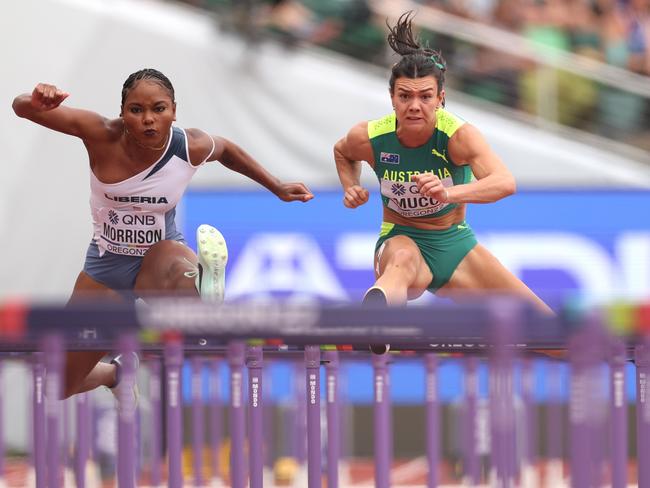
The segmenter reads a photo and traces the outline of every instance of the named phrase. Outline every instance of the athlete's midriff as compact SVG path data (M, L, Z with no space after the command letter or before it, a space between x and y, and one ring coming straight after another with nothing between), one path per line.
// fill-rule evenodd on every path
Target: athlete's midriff
M404 217L384 206L383 215L383 221L400 225L412 227L427 230L443 230L447 229L453 225L462 223L465 219L465 204L461 204L444 215L437 217L413 218Z

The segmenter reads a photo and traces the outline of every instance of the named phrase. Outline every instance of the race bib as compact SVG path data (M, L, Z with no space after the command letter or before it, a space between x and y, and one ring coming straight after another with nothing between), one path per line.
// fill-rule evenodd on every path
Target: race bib
M381 195L388 199L387 207L405 217L419 217L433 215L445 208L449 203L440 202L432 198L420 195L416 182L398 182L382 179L380 186ZM453 181L451 177L447 177L441 180L445 187L449 187L453 186Z
M163 214L157 213L137 211L125 211L104 207L98 211L98 223L100 227L100 233L97 243L101 257L107 251L115 254L133 256L143 256L153 244L164 239L165 233L165 219Z

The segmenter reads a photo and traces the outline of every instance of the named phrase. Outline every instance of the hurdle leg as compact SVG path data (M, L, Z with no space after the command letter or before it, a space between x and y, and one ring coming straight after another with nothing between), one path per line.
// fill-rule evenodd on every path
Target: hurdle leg
M516 465L516 440L514 398L513 372L515 361L515 353L511 345L515 343L519 326L520 312L516 305L508 300L503 301L496 299L491 304L491 319L493 347L490 355L489 370L490 411L492 467L494 485L498 488L511 488L515 487Z
M548 398L547 413L547 424L548 424L546 445L547 457L545 469L545 484L548 486L559 486L564 483L563 462L563 445L562 432L564 432L564 422L561 395L561 381L563 369L561 363L556 360L550 361L546 360L546 386Z
M118 452L117 475L119 488L134 488L136 484L136 468L135 464L136 454L136 417L137 405L133 393L133 389L136 382L136 371L133 357L137 349L137 341L135 335L130 333L119 336L118 349L122 354L124 359L122 368L120 382L123 386L119 389L118 428Z
M182 459L183 440L182 431L182 404L181 371L183 360L183 347L180 335L166 338L164 349L166 393L166 410L167 420L166 424L168 451L168 487L173 488L182 488L183 484Z
M210 404L209 413L210 435L212 471L212 486L221 486L220 465L219 453L220 449L222 434L222 420L220 378L220 364L219 360L215 358L210 361L211 380L210 381Z
M646 338L642 343L636 346L635 351L637 395L636 416L637 442L637 453L638 485L641 487L650 486L650 465L647 461L650 457L650 400L649 393L650 383L650 341Z
M61 411L62 371L64 359L63 338L59 334L47 333L43 339L41 345L44 354L45 368L47 372L45 379L45 391L46 401L45 408L47 435L47 488L60 488L62 481L61 448L59 435Z
M319 346L305 346L305 354L307 398L307 449L308 471L308 488L321 488L322 481L321 460L321 436L320 413L320 350Z
M264 424L263 426L265 446L264 457L264 483L270 486L274 484L273 476L274 456L273 442L274 440L274 427L275 423L274 419L275 405L273 404L271 395L267 395L264 402L263 413ZM272 385L272 375L267 364L263 372L263 378L266 391L271 391Z
M250 488L263 488L264 465L263 412L263 381L262 377L263 361L263 354L261 346L252 346L248 348L246 363L249 373L248 379L249 387L249 456Z
M571 370L569 408L570 458L570 472L571 486L577 488L589 488L593 485L594 473L599 467L596 461L596 452L592 443L601 441L594 438L595 428L595 412L594 376L597 370L598 362L598 346L594 331L589 326L585 326L569 340L570 362Z
M438 470L440 451L440 441L438 387L437 380L438 358L436 354L432 353L425 354L425 375L426 383L425 387L426 429L426 452L428 464L427 484L427 488L437 488L439 481Z
M478 357L471 356L465 362L465 419L463 426L463 452L464 483L471 487L479 484L481 476L477 434L478 424Z
M339 484L338 475L340 451L340 412L338 380L339 359L337 351L328 351L324 353L324 358L326 362L326 389L327 441L327 488L338 488Z
M245 488L246 483L245 462L245 412L243 402L243 370L245 358L245 348L244 343L238 341L234 341L228 344L228 359L230 367L230 377L231 393L229 413L231 446L230 469L231 484L232 488Z
M539 478L537 466L537 424L536 405L534 399L534 377L533 362L529 359L525 359L522 365L522 398L524 418L523 427L522 463L521 478L521 485L530 488L535 488L539 486Z
M90 455L90 428L89 405L89 396L86 392L75 396L76 404L76 446L74 462L75 472L75 481L77 488L86 488L86 468Z
M305 384L305 372L304 362L294 362L293 375L293 391L295 398L293 412L290 413L291 431L291 452L298 464L299 470L296 482L304 484L307 483L307 474L305 469L307 458L307 433L306 429L307 421L307 407L308 403L304 401L306 395L309 389Z
M192 454L194 478L194 486L199 487L203 487L203 456L204 434L203 408L202 393L202 367L203 363L202 358L195 356L191 360L191 382L192 404Z
M390 421L390 405L387 368L388 360L388 355L384 354L378 355L373 353L372 360L374 372L374 442L375 468L375 486L378 488L389 488L390 484L391 458L391 446L392 440L389 429Z
M151 430L150 447L150 472L151 486L157 488L162 485L162 469L161 460L162 452L162 441L161 430L162 426L161 409L161 366L160 361L156 358L149 363L149 382L150 412L150 426Z
M628 446L627 417L626 380L625 376L626 358L625 344L621 340L615 339L610 350L609 362L610 366L610 382L611 386L610 403L611 433L611 476L612 488L627 488L627 482Z
M43 354L42 352L37 352L33 354L33 459L36 488L47 488L47 476L46 457L47 448L46 443L46 427L45 404L45 368Z
M6 455L4 438L3 411L3 406L4 398L0 398L0 488L4 488L6 486L5 475L5 453ZM0 385L3 381L2 368L2 364L0 362Z

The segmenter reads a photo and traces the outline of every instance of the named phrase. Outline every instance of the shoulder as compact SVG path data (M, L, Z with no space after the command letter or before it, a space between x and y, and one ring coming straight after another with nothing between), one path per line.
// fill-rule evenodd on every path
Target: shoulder
M467 123L460 117L443 108L439 108L436 112L436 128L445 134L450 138L455 135L457 131L463 127L471 125Z
M363 160L370 161L372 158L372 148L368 134L368 121L362 121L353 126L335 145L335 152L339 152L346 158L350 160Z
M463 145L470 144L474 142L479 140L483 140L483 136L479 130L473 125L469 123L463 123L462 126L457 127L450 138L452 142Z
M194 165L195 161L197 164L205 160L213 152L215 145L215 141L213 137L204 131L196 128L189 128L184 129L187 137L188 153L191 161Z
M369 139L372 139L379 136L392 132L396 131L396 118L394 113L391 113L378 119L372 120L367 122L367 135Z
M492 152L486 140L480 131L472 124L466 123L457 129L455 133L449 142L449 149L453 159L460 163L466 163L478 156L484 155Z
M354 125L349 131L347 135L347 142L350 144L360 144L369 141L369 121L363 121Z
M113 143L119 141L124 133L124 123L121 118L111 119L101 116L98 118L100 129L83 138L88 143Z

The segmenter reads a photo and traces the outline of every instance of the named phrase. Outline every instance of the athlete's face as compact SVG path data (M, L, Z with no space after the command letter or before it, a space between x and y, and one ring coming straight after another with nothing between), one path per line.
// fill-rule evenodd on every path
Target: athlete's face
M398 123L402 130L411 130L434 129L436 121L436 111L442 104L444 97L444 89L438 95L438 85L436 80L432 75L415 79L402 77L395 80L394 91L390 94Z
M138 143L147 147L154 148L161 146L167 139L171 125L176 118L175 113L176 106L168 89L158 82L144 79L139 81L131 88L126 97L120 114L123 119L126 129L131 136L135 138Z

